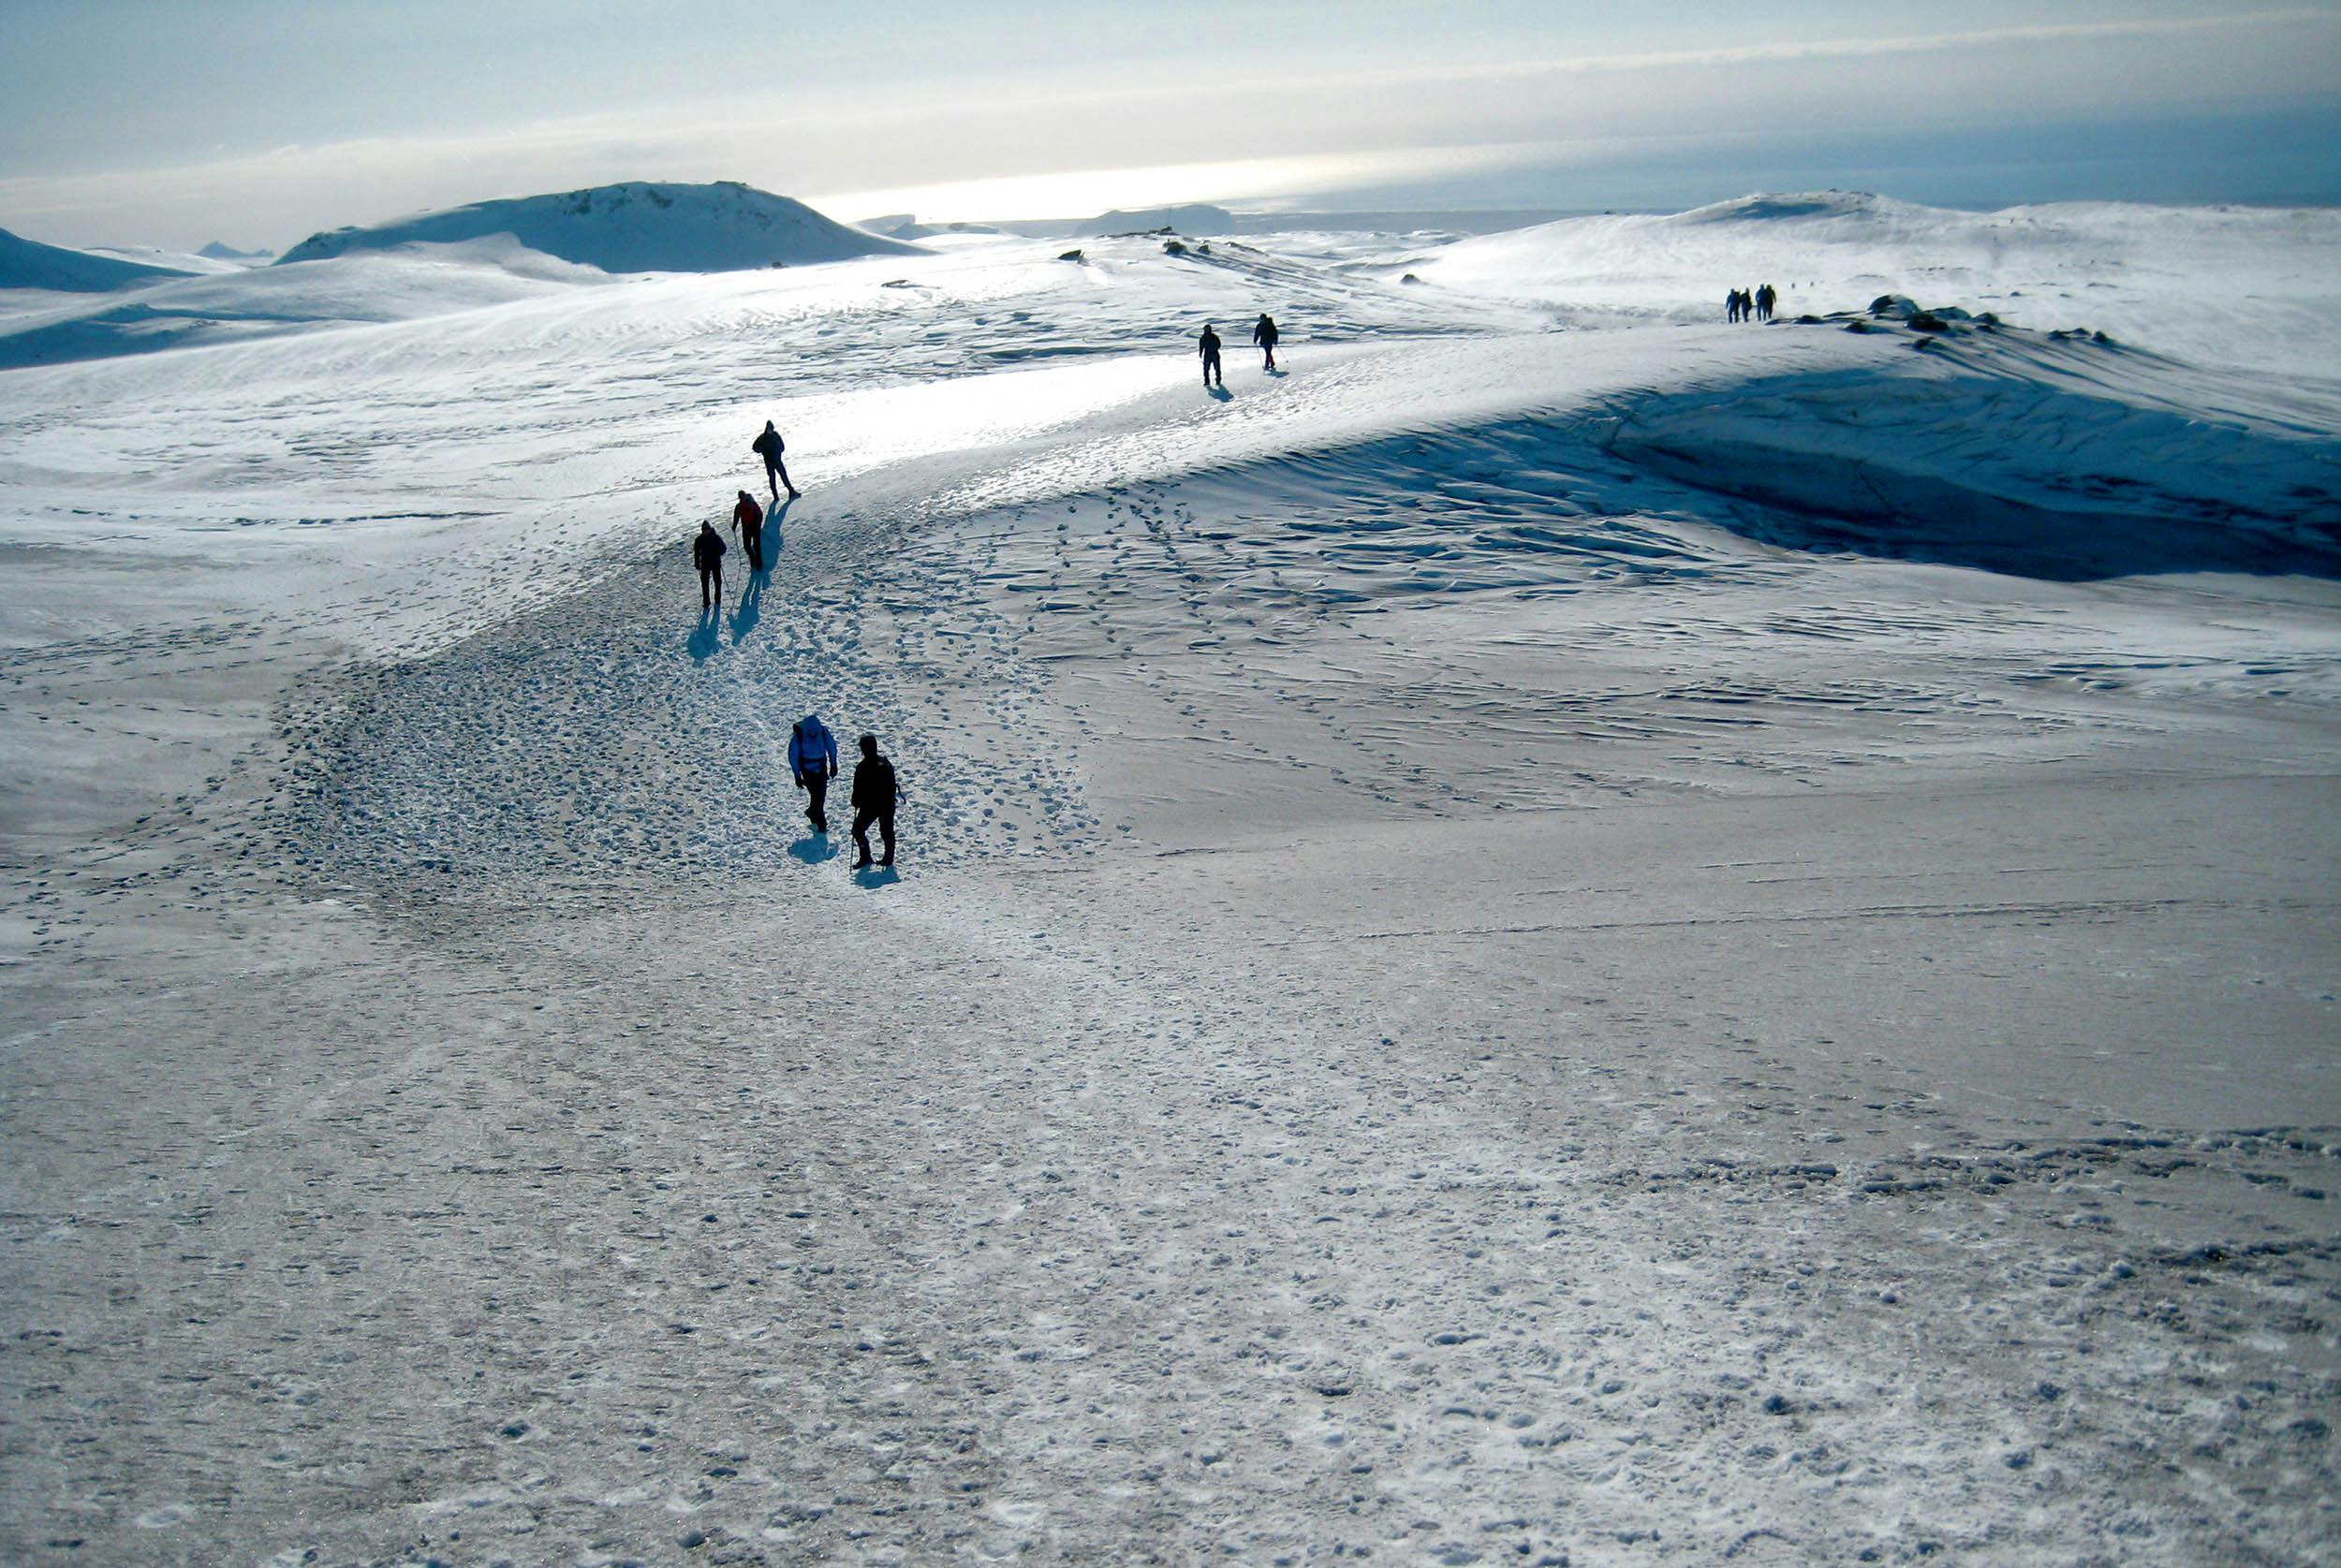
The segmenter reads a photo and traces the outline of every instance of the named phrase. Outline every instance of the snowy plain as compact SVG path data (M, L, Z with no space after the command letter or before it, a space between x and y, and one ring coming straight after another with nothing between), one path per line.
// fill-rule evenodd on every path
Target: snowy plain
M1086 238L936 237L923 253L757 271L611 276L488 239L345 256L76 299L10 297L0 321L0 960L7 1262L0 1281L0 1557L37 1562L2311 1562L2341 1560L2334 1446L2341 1027L2334 779L2341 748L2341 365L2324 214L2054 208L1978 217L1830 194L1462 240L1433 234ZM899 875L849 874L849 843L809 834L781 759L793 718L880 734L906 785ZM746 443L772 418L804 491L766 534L773 569L700 618L686 540L760 479ZM1770 280L1813 322L1727 327L1712 299ZM1864 313L1884 293L2005 318L1929 334ZM1191 337L1206 318L1229 340L1227 396L1200 388ZM1261 309L1288 333L1274 377L1242 342Z

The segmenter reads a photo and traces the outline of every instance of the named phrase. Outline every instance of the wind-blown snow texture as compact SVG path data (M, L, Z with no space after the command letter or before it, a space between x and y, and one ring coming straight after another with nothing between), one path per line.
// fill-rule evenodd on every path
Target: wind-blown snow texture
M1552 232L1455 243L1329 233L1196 246L957 236L947 252L784 271L614 280L492 243L211 277L165 346L90 313L24 326L81 357L0 373L0 821L2 1557L57 1561L1093 1561L2290 1563L2334 1559L2340 1114L2334 786L2341 738L2341 385L2281 361L2282 315L2237 307L2220 354L2197 355L2175 300L2206 282L2112 270L2106 342L2024 320L1926 332L1865 313L1882 274L1910 284L1977 219L1898 208L1847 276L1806 275L1807 326L1691 321L1661 238L1633 297L1627 230L1586 299L1553 282ZM781 757L802 712L883 737L905 784L900 872L861 876L805 825ZM804 491L767 530L772 572L699 618L686 539L761 476L746 444L771 417ZM1970 277L1980 293L2083 280L2108 237L2211 221L2124 209L2073 219L2076 253ZM1228 397L1200 388L1191 335L1210 318L1230 342ZM1802 198L1656 231L1813 222ZM1238 346L1261 308L1287 329L1279 377ZM2223 287L2305 265L2268 241Z
M453 243L508 234L530 250L608 272L683 271L700 272L829 262L864 256L915 253L917 247L841 225L794 200L732 182L699 185L630 183L549 196L487 201L365 227L339 229L312 236L277 257L280 266L417 243Z

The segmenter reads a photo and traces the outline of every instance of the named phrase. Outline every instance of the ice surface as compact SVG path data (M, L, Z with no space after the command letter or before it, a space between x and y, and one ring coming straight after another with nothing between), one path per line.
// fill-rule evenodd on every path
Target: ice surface
M1963 252L1974 215L1784 197L1697 214L1468 242L1260 235L1172 256L1151 237L1062 246L994 236L816 268L617 279L491 239L184 280L106 302L29 301L0 346L0 997L7 1267L0 1269L0 1556L12 1561L557 1561L2305 1562L2334 1555L2334 1180L2341 1142L2334 789L2341 687L2341 392L2238 281L2216 353L2025 313L2040 256ZM1975 312L1996 290L2006 327L1730 327L1688 308L1699 244L1807 224L1836 233L1798 307L1857 315L1888 286ZM792 719L882 735L906 788L898 873L854 876L781 772ZM761 476L746 443L771 417L804 493L770 525L771 574L699 618L685 541ZM2219 214L2068 211L2060 268L2197 244ZM2260 217L2251 278L2314 272L2313 216ZM1204 319L1229 341L1228 398L1204 394L1191 344ZM1592 232L1618 280L1574 288L1555 256ZM2144 312L2161 286L2108 262L2109 306ZM1286 329L1275 377L1242 344L1263 308Z

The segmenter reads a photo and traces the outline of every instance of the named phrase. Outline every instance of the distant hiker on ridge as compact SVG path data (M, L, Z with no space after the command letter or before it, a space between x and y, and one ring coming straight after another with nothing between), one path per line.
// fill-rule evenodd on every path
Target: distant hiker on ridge
M760 573L765 570L760 541L764 514L748 491L741 491L732 516L732 526L741 538L752 573Z
M879 865L893 866L895 850L894 819L899 791L892 763L879 754L876 736L865 733L860 737L861 760L857 764L851 786L851 801L856 813L853 832L860 857L852 869L864 869L873 865L867 831L873 823L878 825L886 852Z
M786 488L788 498L792 500L800 497L801 491L789 481L783 460L785 442L772 421L768 420L763 432L752 444L752 449L763 458L773 504L778 506L781 489Z
M836 749L833 738L817 715L809 712L794 725L788 750L788 759L795 783L808 793L806 815L814 831L826 836L825 797L829 783L838 773Z
M721 560L729 548L710 522L703 520L693 546L693 559L699 575L703 613L719 607L722 596Z
M1275 371L1274 350L1279 339L1279 330L1270 315L1262 312L1253 330L1252 341L1263 349L1264 357L1263 372Z
M1199 339L1199 352L1202 360L1204 385L1208 388L1213 385L1215 377L1219 377L1218 384L1224 388L1224 379L1221 374L1221 355L1222 342L1215 332L1212 325L1207 323Z

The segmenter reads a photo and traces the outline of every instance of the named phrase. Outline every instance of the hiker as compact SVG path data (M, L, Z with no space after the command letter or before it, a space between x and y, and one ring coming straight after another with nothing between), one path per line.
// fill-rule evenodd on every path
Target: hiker
M1753 319L1754 314L1754 298L1751 291L1740 289L1740 321L1744 324Z
M1740 315L1740 292L1734 287L1727 295L1727 322L1737 323Z
M752 444L752 450L762 456L774 506L779 504L781 489L785 487L789 500L797 499L802 492L789 481L783 460L785 443L772 421L768 420L763 432Z
M750 493L741 490L732 516L732 524L747 555L751 573L760 573L765 569L760 543L764 514Z
M699 574L703 613L719 606L722 598L721 560L729 548L710 522L703 520L693 546L693 559Z
M834 739L816 714L808 713L794 725L788 750L788 764L797 785L808 793L806 814L814 832L826 836L825 799L828 784L837 773L837 755Z
M1768 283L1759 288L1756 298L1756 303L1759 319L1767 322L1773 319L1777 298L1776 289Z
M878 864L892 867L895 850L894 819L899 791L892 763L879 754L876 736L865 733L860 737L861 760L857 764L851 786L851 802L855 810L853 834L860 856L852 870L865 869L873 865L867 830L874 822L880 828L885 853Z
M1212 386L1215 377L1219 378L1218 383L1224 388L1224 379L1221 375L1221 352L1222 343L1211 324L1207 323L1199 339L1199 352L1202 360L1203 381L1207 388Z
M1270 315L1262 312L1253 330L1252 341L1263 349L1264 357L1263 372L1275 371L1274 350L1279 338L1279 330Z

